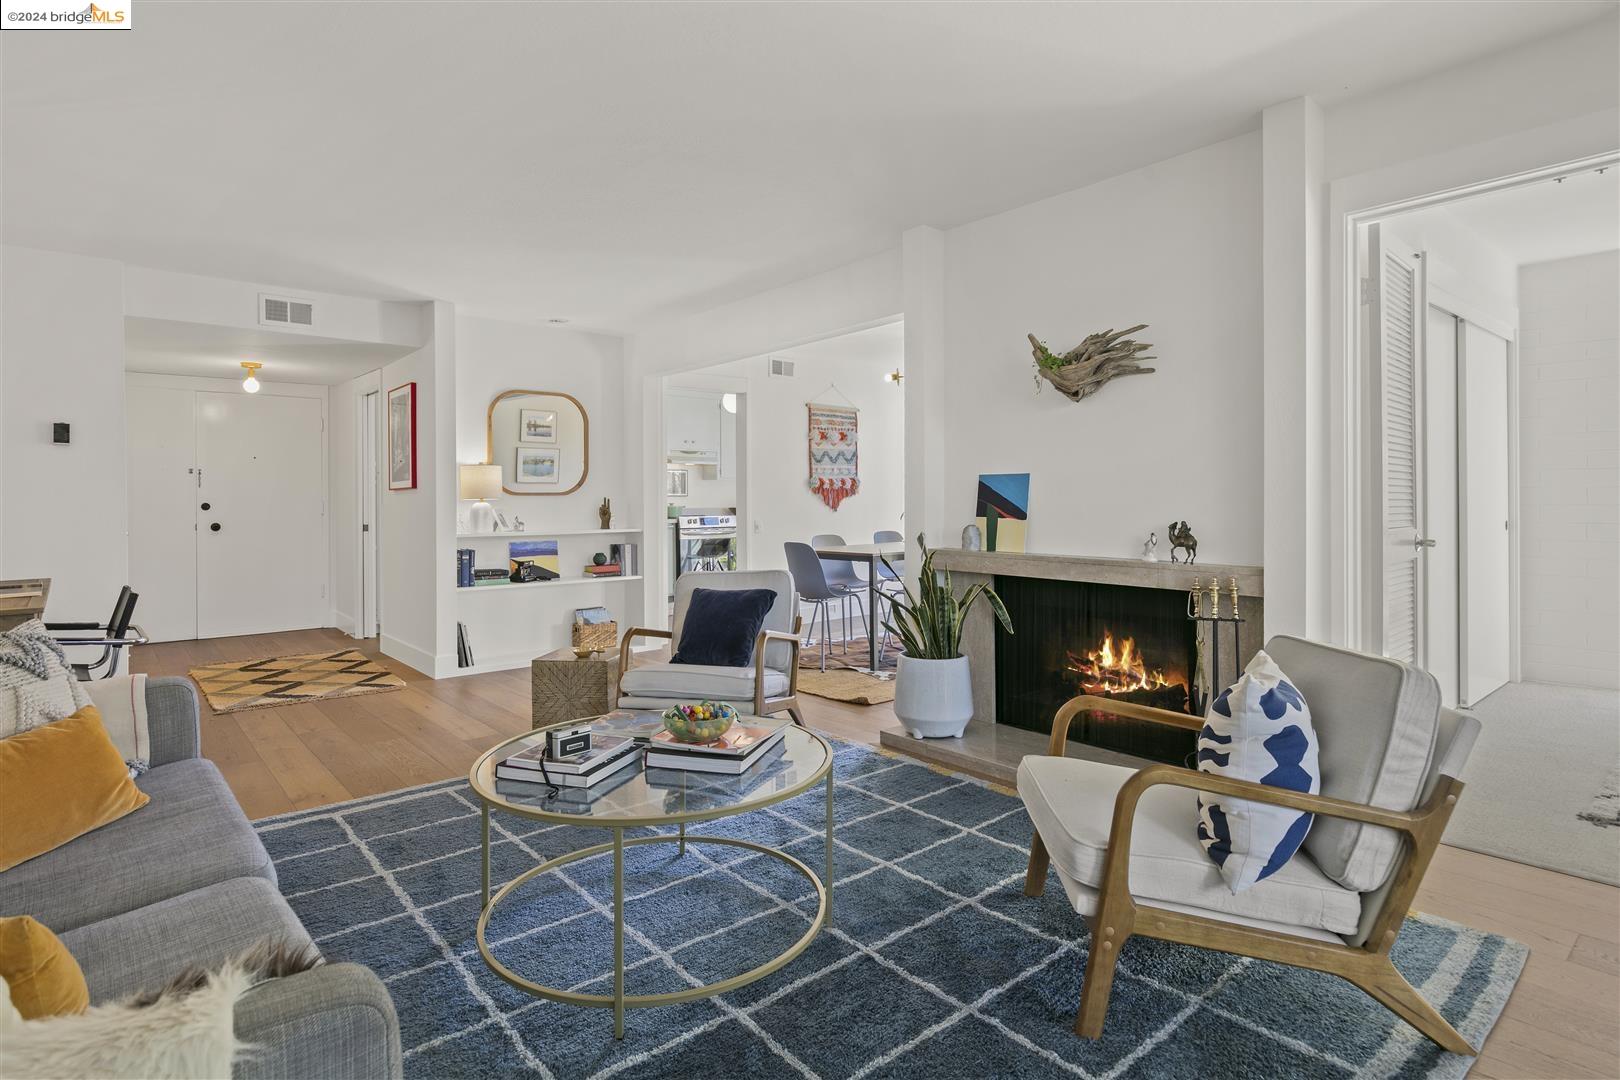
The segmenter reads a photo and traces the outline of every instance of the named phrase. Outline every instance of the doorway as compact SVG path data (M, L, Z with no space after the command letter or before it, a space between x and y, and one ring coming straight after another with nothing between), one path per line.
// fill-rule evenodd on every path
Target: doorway
M126 401L130 455L131 585L142 597L142 624L156 641L231 636L318 627L328 624L327 571L325 397L191 388L184 379L129 384Z

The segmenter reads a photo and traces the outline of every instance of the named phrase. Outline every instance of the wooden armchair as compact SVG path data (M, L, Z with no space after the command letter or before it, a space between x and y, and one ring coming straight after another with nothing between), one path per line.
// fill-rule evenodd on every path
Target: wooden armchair
M757 571L749 572L689 572L677 578L674 631L632 627L621 638L617 707L629 709L664 709L674 704L710 699L748 708L759 717L787 711L798 725L805 724L797 702L798 666L802 623L792 577L785 571ZM658 662L631 668L632 644L638 638L670 639L672 650L678 649L681 631L692 592L698 589L771 589L778 594L756 639L752 667L735 668Z
M1074 1030L1085 1038L1101 1037L1119 951L1133 933L1335 974L1359 987L1447 1051L1471 1056L1477 1052L1396 970L1388 955L1464 785L1457 779L1480 729L1477 720L1440 707L1438 689L1427 673L1394 662L1280 636L1266 648L1307 699L1320 744L1323 795L1310 795L1166 765L1132 769L1064 758L1068 726L1077 712L1092 711L1198 730L1203 722L1194 717L1097 697L1074 697L1055 716L1048 755L1024 758L1017 785L1036 825L1024 892L1040 896L1052 862L1072 904L1090 922L1092 941ZM1281 805L1317 815L1301 849L1285 868L1241 894L1231 894L1197 842L1195 790Z

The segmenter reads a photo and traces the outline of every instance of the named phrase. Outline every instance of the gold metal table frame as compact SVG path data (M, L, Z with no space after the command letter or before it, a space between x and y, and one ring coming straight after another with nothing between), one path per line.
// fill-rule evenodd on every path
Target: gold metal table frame
M715 996L767 977L801 955L832 918L834 795L833 750L823 737L802 727L793 729L821 743L826 760L810 777L786 790L741 805L649 817L604 819L546 811L500 802L500 810L535 820L612 830L613 840L557 856L519 875L490 896L490 826L492 802L479 785L479 773L486 760L503 751L510 739L482 755L470 771L469 781L481 804L481 894L483 902L476 929L476 946L485 963L504 981L535 996L572 1005L614 1009L614 1038L623 1039L625 1010L674 1004ZM676 992L627 995L624 991L624 848L645 844L674 843L683 857L688 843L739 847L776 859L794 869L810 883L818 898L817 912L806 932L787 949L750 970L722 980ZM546 986L514 972L494 956L487 939L487 926L497 906L521 885L551 870L612 851L614 863L613 911L614 933L613 994L588 994ZM820 783L826 786L825 881L795 856L762 844L727 837L687 836L687 824L748 813L797 797ZM676 824L677 834L625 838L625 829Z

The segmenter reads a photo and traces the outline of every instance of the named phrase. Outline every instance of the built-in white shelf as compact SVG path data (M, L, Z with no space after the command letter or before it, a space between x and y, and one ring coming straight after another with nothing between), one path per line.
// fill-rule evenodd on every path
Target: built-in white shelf
M518 538L537 539L551 539L563 537L629 535L642 533L640 528L622 528L618 529L550 530L505 531L473 533L457 533L457 540L504 539Z
M595 577L563 578L532 582L506 582L495 585L469 586L457 586L457 593L476 593L493 592L510 589L544 588L549 587L554 588L596 582L621 582L642 580L643 575L607 575Z

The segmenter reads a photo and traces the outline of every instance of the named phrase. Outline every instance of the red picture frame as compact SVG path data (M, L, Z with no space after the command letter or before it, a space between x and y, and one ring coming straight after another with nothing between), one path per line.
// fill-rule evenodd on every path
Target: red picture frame
M387 486L390 492L417 489L416 388L416 383L411 381L389 390L387 396L388 433L387 448Z

